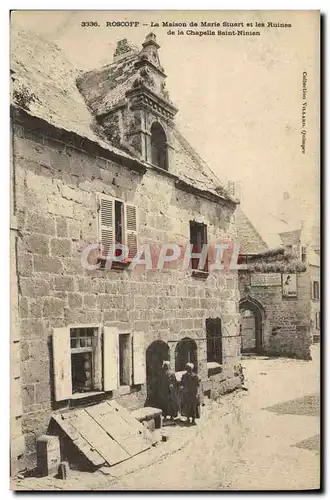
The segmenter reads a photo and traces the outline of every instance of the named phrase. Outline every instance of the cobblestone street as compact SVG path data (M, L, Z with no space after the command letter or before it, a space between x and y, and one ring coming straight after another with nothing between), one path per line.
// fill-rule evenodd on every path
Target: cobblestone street
M319 487L320 464L319 441L319 347L314 345L312 362L289 359L245 358L243 363L248 391L238 391L223 397L217 402L209 402L202 413L202 418L195 427L178 426L164 429L169 437L168 443L161 443L155 448L136 457L135 470L131 460L113 469L113 475L105 476L100 473L75 476L66 481L46 479L26 479L16 484L16 489L106 489L113 490L212 489L314 489Z

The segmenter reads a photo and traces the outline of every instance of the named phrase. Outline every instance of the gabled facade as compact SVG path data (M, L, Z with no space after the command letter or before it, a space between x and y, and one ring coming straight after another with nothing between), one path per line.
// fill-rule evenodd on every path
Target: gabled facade
M212 396L241 386L237 368L240 352L237 272L225 274L207 269L182 268L182 258L166 270L148 269L142 266L128 268L127 263L108 269L98 252L88 254L93 269L82 265L83 253L89 244L106 246L114 242L127 243L131 252L148 243L157 255L161 243L196 244L199 237L211 244L235 237L233 217L237 203L177 130L174 123L176 110L164 90L165 74L159 63L158 48L154 35L148 35L140 52L134 52L125 41L118 44L114 62L105 68L80 76L75 84L78 73L56 46L24 32L12 32L12 54L13 103L12 108L12 218L11 222L12 306L15 316L12 326L12 444L12 472L36 466L36 438L46 433L52 413L109 399L119 399L129 410L145 405L152 380L164 359L168 359L178 373L183 369L187 361L193 361L201 378L204 393Z

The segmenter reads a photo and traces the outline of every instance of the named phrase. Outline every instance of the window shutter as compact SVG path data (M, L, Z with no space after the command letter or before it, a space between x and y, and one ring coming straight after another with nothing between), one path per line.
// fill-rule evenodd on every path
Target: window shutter
M52 338L53 360L54 385L55 397L56 402L68 399L72 396L72 387L71 364L70 337L70 332L69 328L54 328Z
M133 384L141 384L145 383L146 377L146 364L145 360L146 352L145 354L144 336L144 332L140 331L134 332L133 339Z
M125 224L126 224L125 228L126 244L129 250L128 258L129 260L133 259L137 252L137 208L133 205L125 204Z
M103 343L103 391L112 391L118 389L119 367L119 360L118 356L119 352L119 337L117 328L104 326Z
M101 250L102 256L106 257L108 254L110 245L114 245L115 223L115 206L114 199L100 194L99 199L99 242L101 245Z

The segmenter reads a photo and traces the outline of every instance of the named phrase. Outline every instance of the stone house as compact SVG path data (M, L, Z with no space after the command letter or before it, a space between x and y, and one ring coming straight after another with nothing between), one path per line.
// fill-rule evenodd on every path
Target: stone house
M312 334L310 321L314 299L312 300L311 289L310 272L306 264L305 256L289 248L283 232L281 246L274 249L269 249L266 243L239 206L235 214L238 238L241 243L242 253L240 259L239 280L240 300L239 304L241 343L242 353L257 353L262 354L292 356L304 359L310 359L310 346L312 342ZM291 288L286 285L286 281L290 282ZM231 190L233 195L235 187Z
M113 62L103 68L83 74L75 69L56 46L31 34L12 29L12 76L11 257L11 472L33 468L36 463L36 439L46 432L52 413L113 398L130 410L145 404L149 384L164 359L169 359L177 372L183 371L186 361L193 361L202 379L203 391L212 396L241 386L236 368L240 358L240 351L237 271L219 273L206 266L198 271L192 259L190 268L184 270L179 259L177 265L164 270L128 267L138 247L149 243L154 252L162 243L174 243L184 246L220 242L225 238L235 238L234 214L237 202L174 126L176 110L165 89L165 74L159 60L158 47L154 34L148 35L140 50L130 46L125 40L118 43ZM103 253L95 253L91 262L99 264L98 269L90 270L81 265L84 251L89 244L100 244L103 252L114 242L127 244L130 250L127 261L111 269L104 265Z

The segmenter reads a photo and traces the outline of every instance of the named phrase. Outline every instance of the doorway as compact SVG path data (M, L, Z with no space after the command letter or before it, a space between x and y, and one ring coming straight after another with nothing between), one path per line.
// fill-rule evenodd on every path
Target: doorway
M240 303L240 325L241 347L242 354L246 354L250 353L261 354L263 347L263 308L256 300L246 299Z
M170 360L170 352L168 344L163 341L159 340L151 343L147 349L146 354L146 365L147 387L147 399L146 406L157 406L157 387L158 377L162 369L163 361Z

